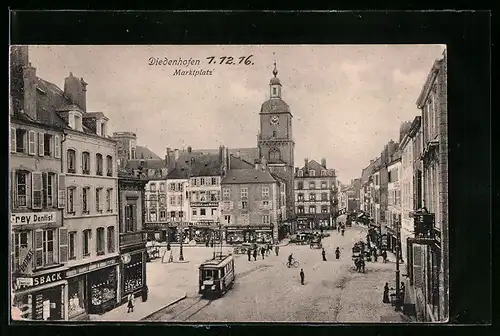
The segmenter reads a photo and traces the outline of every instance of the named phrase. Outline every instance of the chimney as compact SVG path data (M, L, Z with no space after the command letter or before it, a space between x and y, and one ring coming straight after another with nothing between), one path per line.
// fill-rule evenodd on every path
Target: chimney
M69 76L65 78L64 88L64 92L66 96L84 112L86 112L86 89L87 83L81 78L74 77L72 72L70 72Z
M304 161L304 167L305 171L308 171L308 162L309 162L308 158L305 158Z
M187 152L190 153L192 152L192 147L190 146L187 147Z
M372 158L370 161L370 165L374 163L374 160Z
M321 164L325 169L326 167L326 158L322 158L321 160Z
M174 158L175 162L177 162L179 158L179 149L174 149Z
M37 120L36 97L36 68L32 66L29 61L28 65L23 67L23 76L24 98L23 96L24 103L23 105L24 113L34 120Z
M12 46L10 52L10 88L11 92L12 104L13 111L17 113L24 109L24 88L24 69L28 64L28 46Z

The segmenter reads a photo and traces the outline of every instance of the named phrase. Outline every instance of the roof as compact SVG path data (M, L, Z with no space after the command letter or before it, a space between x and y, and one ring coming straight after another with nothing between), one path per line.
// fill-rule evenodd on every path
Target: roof
M234 155L230 154L230 169L251 169L255 167L253 163L248 162L240 157L235 157Z
M291 113L289 105L284 101L280 98L275 97L277 98L271 98L262 104L260 113Z
M315 177L317 177L321 176L321 171L323 170L327 170L327 172L333 171L330 169L328 169L317 162L318 161L313 160L309 160L307 164L307 171L312 170L316 171L315 172ZM305 172L306 168L305 165L298 170ZM333 176L330 174L328 174L328 176Z
M37 120L45 124L48 124L63 128L67 128L67 122L55 111L62 106L73 104L60 88L56 85L37 77L36 80L37 91L36 89Z
M259 159L259 149L256 147L249 148L238 148L228 149L228 153L234 157L238 157L251 164L255 163L255 160ZM220 149L198 149L196 150L192 150L191 153L192 155L215 154L219 154ZM181 154L186 152L185 151L181 151Z
M128 160L126 167L128 169L138 169L142 162L142 167L148 169L159 169L166 168L165 161L160 159L131 159L133 160Z
M161 160L161 158L149 149L146 147L140 146L136 146L136 156L137 158L152 159L157 160Z
M374 173L376 169L381 163L381 158L379 157L372 163L362 170L361 183L364 184L369 181L370 176Z
M227 174L223 179L221 183L224 184L238 184L261 183L273 183L277 182L275 178L271 175L268 169L262 170L263 169L232 169L228 170Z
M434 61L434 63L428 75L416 102L417 107L420 108L424 105L431 90L436 77L441 68L443 63L443 59L439 59Z

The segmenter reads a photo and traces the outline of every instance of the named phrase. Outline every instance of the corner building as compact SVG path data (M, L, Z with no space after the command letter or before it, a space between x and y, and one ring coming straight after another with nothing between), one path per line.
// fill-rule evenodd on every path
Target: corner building
M294 151L295 143L293 139L292 128L292 115L289 105L282 98L282 86L277 74L276 63L273 72L274 77L270 81L270 98L262 104L260 114L260 132L258 135L259 158L263 157L267 160L267 164L271 173L275 174L286 181L286 212L283 217L283 221L293 217L295 208L294 191Z

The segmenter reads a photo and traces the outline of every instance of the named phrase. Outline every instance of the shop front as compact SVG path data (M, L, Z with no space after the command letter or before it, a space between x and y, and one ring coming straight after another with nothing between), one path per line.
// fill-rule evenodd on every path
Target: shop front
M122 253L121 262L122 286L121 300L122 302L127 299L128 294L133 293L133 294L144 291L146 286L146 277L145 250L136 250L134 251L126 252Z
M243 228L239 227L226 227L226 243L231 244L240 244L244 242L245 242L245 237L243 232Z
M46 273L29 277L16 277L15 283L13 303L21 312L22 319L30 320L53 321L60 321L67 320L67 312L65 308L66 304L67 290L67 285L66 276L64 271L58 271L56 272Z
M297 229L298 231L309 230L311 226L310 227L310 223L309 218L305 217L298 217L297 220Z
M117 291L118 285L118 262L117 258L112 258L107 260L87 264L71 268L66 273L68 284L68 314L69 320L89 320L88 314L101 314L112 309L116 306L118 299Z

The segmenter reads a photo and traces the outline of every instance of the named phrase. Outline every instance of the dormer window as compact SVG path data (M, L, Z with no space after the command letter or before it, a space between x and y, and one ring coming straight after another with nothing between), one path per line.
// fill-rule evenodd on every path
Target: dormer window
M321 176L327 176L327 171L325 170L321 170Z
M77 130L81 131L82 129L82 119L80 115L76 115L75 113L74 118L74 129Z
M101 136L106 137L107 135L106 124L105 122L101 122L100 127L100 134Z
M298 176L301 177L303 176L303 171L301 170L298 171Z
M309 175L310 177L314 177L315 175L315 171L313 170L309 170Z

